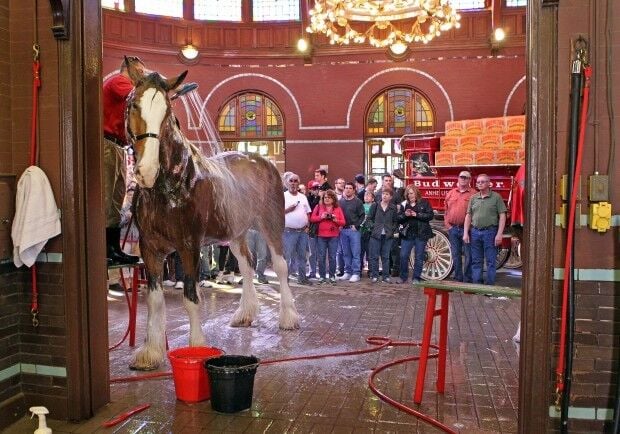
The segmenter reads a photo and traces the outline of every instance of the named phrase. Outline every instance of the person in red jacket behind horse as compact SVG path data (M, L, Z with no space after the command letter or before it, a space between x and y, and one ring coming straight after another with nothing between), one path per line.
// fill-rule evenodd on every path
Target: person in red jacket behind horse
M126 192L126 154L127 142L125 128L125 117L127 97L134 88L135 84L129 76L128 69L130 65L143 73L144 65L138 57L125 57L121 65L119 73L104 82L103 89L103 105L104 155L103 186L105 203L107 258L110 263L131 264L138 262L138 257L125 254L120 247L120 233L121 209Z
M330 283L336 285L335 275L336 271L336 254L340 231L345 223L345 218L341 209L338 205L336 193L330 189L325 192L319 204L315 207L309 221L315 223L319 223L317 245L320 279L319 284ZM326 278L326 253L328 254L329 268L329 279Z

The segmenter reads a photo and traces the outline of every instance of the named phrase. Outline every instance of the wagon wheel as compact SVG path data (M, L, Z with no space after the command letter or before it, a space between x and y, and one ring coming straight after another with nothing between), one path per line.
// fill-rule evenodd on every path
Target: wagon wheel
M499 269L503 267L506 262L507 262L510 255L510 249L506 248L499 247L497 251L496 262L496 269Z
M514 269L523 267L522 266L521 249L521 245L517 237L512 237L512 244L511 248L510 255L507 261L504 265L505 268Z
M426 259L422 271L422 279L427 280L442 280L449 276L453 266L452 251L449 240L446 234L438 230L433 228L433 232L435 236L428 241L425 252ZM415 248L411 253L409 262L411 267L413 267L415 255Z

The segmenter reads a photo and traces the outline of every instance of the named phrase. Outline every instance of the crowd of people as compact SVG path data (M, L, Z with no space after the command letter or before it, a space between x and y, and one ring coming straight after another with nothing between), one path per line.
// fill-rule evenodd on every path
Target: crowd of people
M289 275L303 285L334 285L339 281L357 282L366 275L372 284L379 282L400 284L421 281L427 243L434 235L430 222L435 218L435 211L416 186L394 187L394 175L386 174L381 177L381 186L374 177L367 180L359 173L352 182L338 177L331 187L325 170L319 168L311 181L303 183L297 173L287 172L283 175L285 227L283 235L284 255L289 267ZM453 279L458 281L491 284L495 283L495 259L505 224L506 208L499 194L490 190L488 175L480 174L476 182L477 190L471 186L471 173L461 170L456 186L446 194L444 222L454 254ZM233 283L235 274L234 257L225 244L203 248L203 268L201 286L210 286L209 279L220 283ZM266 283L265 269L269 259L265 243L259 232L251 230L247 236L248 247L253 254L258 283ZM172 276L165 283L174 284ZM410 259L412 251L414 260L411 268ZM483 279L483 266L487 270ZM182 288L182 283L177 283L177 288Z

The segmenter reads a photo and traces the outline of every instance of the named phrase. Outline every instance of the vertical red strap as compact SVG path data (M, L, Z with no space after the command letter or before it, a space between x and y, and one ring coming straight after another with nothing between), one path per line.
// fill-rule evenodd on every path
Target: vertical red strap
M37 161L37 130L38 98L38 92L41 85L40 73L39 50L38 44L34 43L33 47L34 57L32 71L33 69L33 85L32 106L31 125L30 148L30 166L36 165ZM39 325L38 316L38 297L36 262L31 268L32 285L31 294L31 305L32 323L35 328Z

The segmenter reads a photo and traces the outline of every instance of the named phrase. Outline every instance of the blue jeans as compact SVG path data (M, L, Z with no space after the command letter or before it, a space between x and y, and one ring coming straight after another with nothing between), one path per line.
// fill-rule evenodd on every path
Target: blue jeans
M338 238L339 238L337 251L336 256L337 269L339 273L344 273L344 269L346 264L346 262L344 259L344 253L342 243L342 231L340 235Z
M308 243L308 234L304 231L293 231L285 229L283 234L284 254L285 259L288 266L294 259L297 267L298 279L303 280L306 278L306 251Z
M254 267L258 277L264 277L264 273L266 268L267 256L267 246L266 242L260 233L253 229L249 229L246 234L246 241L249 250L253 256L253 267Z
M309 277L315 278L317 273L317 241L318 237L308 237L308 245L310 254L308 259L310 271Z
M381 258L382 268L382 277L385 279L390 277L390 272L389 261L393 238L382 235L380 239L371 237L369 243L369 252L370 272L372 278L379 278L379 258Z
M363 271L364 261L367 261L370 268L369 252L369 248L370 234L362 234L361 239L360 260L360 264L359 275L361 276Z
M413 279L421 280L421 275L425 258L425 252L427 241L428 240L416 239L401 239L400 264L400 278L404 281L408 280L409 259L412 248L415 248L415 257L413 271Z
M471 249L469 244L463 242L463 227L452 226L448 232L449 241L452 249L454 263L453 274L454 279L461 282L472 282L471 255ZM462 256L464 256L464 264L463 260Z
M491 285L495 284L496 272L496 266L497 248L494 241L497 233L497 227L493 226L486 229L480 230L472 227L470 237L471 249L472 277L473 283L483 283L483 258L486 263L487 270L485 284Z
M340 245L341 243L344 259L344 272L352 275L359 274L361 266L360 264L361 242L361 235L359 231L354 229L343 229L340 234Z
M329 278L335 278L336 268L336 254L339 242L339 237L317 237L317 243L319 275L323 280L326 276L326 253L329 264Z

